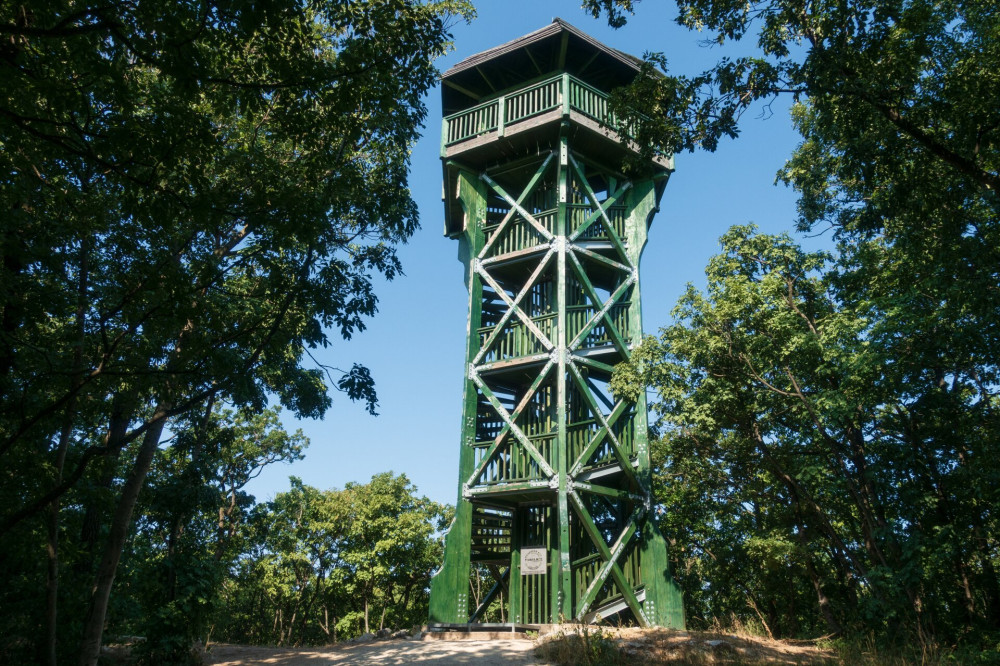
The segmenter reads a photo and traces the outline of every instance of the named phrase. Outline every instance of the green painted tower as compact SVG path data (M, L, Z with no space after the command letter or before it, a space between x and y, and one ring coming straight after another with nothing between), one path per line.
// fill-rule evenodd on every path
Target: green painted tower
M445 234L458 240L470 299L456 517L447 535L443 566L432 580L429 621L442 624L483 622L489 608L492 621L523 624L593 621L617 615L646 626L683 627L681 597L670 576L664 541L652 517L646 402L617 401L607 388L613 366L627 358L642 336L638 265L648 228L674 164L670 158L655 160L641 178L622 176L622 162L632 149L627 138L601 126L607 119L607 92L639 74L639 60L606 46L558 19L547 27L460 62L442 76Z

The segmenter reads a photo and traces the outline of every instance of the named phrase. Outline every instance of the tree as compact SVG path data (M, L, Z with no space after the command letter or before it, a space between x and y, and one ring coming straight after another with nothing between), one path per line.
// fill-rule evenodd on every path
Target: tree
M945 2L860 0L821 4L792 0L762 0L749 3L732 0L678 0L678 23L691 29L713 33L708 39L720 43L756 36L757 56L721 60L712 70L695 77L666 76L641 79L619 98L618 113L639 126L651 150L677 151L702 146L712 151L721 137L736 137L740 115L760 100L786 93L807 101L832 124L845 122L839 112L855 113L891 130L906 148L928 160L947 164L953 178L969 179L971 186L995 193L1000 183L996 153L998 124L992 111L998 101L995 68L1000 56L995 40L1000 22L992 8L975 1L951 0ZM586 0L583 5L596 16L606 12L611 25L622 25L633 10L633 0ZM666 63L663 57L654 53L649 66Z
M835 386L814 387L815 396L840 396L826 403L802 388L820 421L842 424L856 453L836 483L854 483L843 488L855 505L842 525L854 527L871 560L864 593L879 593L878 610L926 639L931 633L948 640L973 627L998 627L1000 590L996 569L1000 546L994 538L997 471L990 452L998 442L996 324L1000 309L998 169L997 118L1000 15L980 2L864 1L819 4L785 0L745 3L728 0L679 0L679 23L712 33L715 42L755 38L759 55L721 63L698 77L643 78L618 96L618 113L653 150L712 149L722 137L738 135L740 115L755 104L781 94L794 96L793 118L804 139L780 176L801 193L799 229L832 231L838 246L835 266L821 270L827 304L854 332L835 344L850 362L841 365L825 360L817 368L841 368L843 376ZM767 340L783 327L772 321L742 362L762 376L778 356ZM618 23L627 18L632 2L593 0L584 5ZM842 561L836 588L851 604L859 574ZM733 275L710 275L710 293L729 294ZM664 359L688 353L662 338ZM756 379L743 368L743 385L753 396ZM846 385L865 382L854 398L841 395ZM693 367L716 367L706 358L686 357ZM795 393L795 385L770 382L775 389ZM848 616L881 626L875 615ZM730 307L728 297L704 307ZM699 317L688 321L692 330L702 330ZM785 446L787 434L766 444ZM681 311L701 309L688 299ZM839 548L827 549L825 556L834 559ZM828 609L841 603L827 598Z
M254 499L243 488L269 464L300 459L308 442L300 431L290 435L279 426L277 409L250 414L217 408L206 420L200 416L176 434L169 446L161 448L154 461L147 484L140 497L134 534L130 537L113 594L120 600L107 625L116 634L143 636L145 640L132 652L143 663L183 663L191 657L191 645L198 639L206 639L218 608L223 582L247 547Z
M631 364L619 368L612 384L617 392L634 393L651 384L662 397L656 407L665 433L658 443L660 499L668 509L662 522L672 538L676 570L685 573L694 617L705 621L732 613L757 620L771 634L856 631L910 631L922 641L960 638L968 629L995 627L996 553L983 531L995 525L997 466L987 453L998 424L988 411L998 398L995 385L985 398L962 373L950 372L944 385L931 383L880 336L892 319L872 311L869 303L845 300L842 285L852 268L831 266L829 255L802 253L789 238L758 235L749 227L735 227L722 239L724 251L709 264L707 295L690 288L675 310L676 322L639 348ZM906 344L918 358L926 352L919 339Z
M50 664L58 660L59 539L66 536L64 506L83 500L83 550L99 557L81 641L81 663L95 663L108 601L137 500L168 423L193 411L210 412L215 401L260 411L271 395L299 416L320 416L329 404L326 380L375 411L376 398L368 370L308 367L309 349L330 344L330 329L346 338L364 329L364 319L377 311L371 276L394 277L401 270L393 249L417 228L416 209L406 190L409 149L426 114L421 97L435 79L433 60L447 46L447 17L470 9L462 0L424 3L414 0L363 2L93 2L6 3L0 16L3 39L0 85L9 92L0 103L3 223L0 232L0 438L3 558L29 580L38 580L27 552L47 544L47 610L29 615L47 628L41 642L30 629L18 635Z
M416 489L405 476L388 473L375 475L368 484L349 483L341 490L320 491L292 478L292 488L256 510L252 546L241 556L235 579L227 586L224 609L219 614L219 634L232 640L292 644L328 642L387 627L409 627L426 618L430 575L441 559L440 531L450 517L448 508L416 495Z

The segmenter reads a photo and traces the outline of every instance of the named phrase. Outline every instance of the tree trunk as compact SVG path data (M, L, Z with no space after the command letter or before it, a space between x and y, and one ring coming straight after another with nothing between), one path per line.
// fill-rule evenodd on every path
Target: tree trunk
M57 666L58 638L57 632L59 572L59 523L60 501L56 496L49 505L48 526L45 632L42 661L49 666ZM74 392L82 385L82 358L88 297L90 236L85 235L81 243L75 319L77 344L73 354L74 380ZM63 475L75 414L76 397L71 397L65 408L63 426L61 430L56 453L54 486L58 487L63 482Z
M99 462L99 477L98 486L103 489L110 489L114 481L118 457L125 444L129 426L135 414L135 395L130 393L126 395L119 393L113 397L107 435L104 440L104 447L108 452ZM83 552L88 556L78 559L77 573L90 575L99 535L103 512L96 499L86 504L80 534L80 540Z
M83 636L81 642L79 663L83 666L96 666L99 657L103 631L110 595L118 565L132 521L132 513L157 449L169 409L166 404L161 403L155 411L138 453L131 472L125 484L113 518L110 532L97 574L90 610L85 620Z
M45 632L41 661L49 666L57 666L57 650L58 638L57 634L59 571L59 519L60 505L59 498L54 498L50 504L47 519L47 564ZM55 485L62 483L62 477L71 431L71 417L74 401L71 400L67 409L67 417L60 436L57 450L55 470L56 474Z

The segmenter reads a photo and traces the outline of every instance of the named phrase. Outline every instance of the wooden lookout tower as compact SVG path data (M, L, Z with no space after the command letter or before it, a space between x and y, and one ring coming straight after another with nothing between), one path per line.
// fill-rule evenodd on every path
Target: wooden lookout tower
M458 240L470 298L457 511L447 537L443 566L431 582L430 623L480 623L487 620L518 624L589 622L616 616L644 625L683 627L681 598L669 575L665 544L652 516L646 401L617 400L607 388L612 370L642 338L638 262L673 163L671 157L653 160L643 176L622 176L622 164L634 145L601 123L608 121L607 91L630 82L639 72L639 60L606 46L557 18L547 27L464 60L445 73L442 80L445 234Z

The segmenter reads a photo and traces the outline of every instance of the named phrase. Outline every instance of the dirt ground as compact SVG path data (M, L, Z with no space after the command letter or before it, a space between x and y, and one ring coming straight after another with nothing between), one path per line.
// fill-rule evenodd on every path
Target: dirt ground
M283 666L325 666L417 664L432 666L455 666L467 664L480 666L524 666L540 664L533 656L534 642L527 640L484 641L476 640L448 641L390 640L356 645L342 645L319 648L289 649L239 646L221 644L212 646L206 656L206 663L218 666L268 665Z
M552 635L533 640L385 640L362 644L343 644L329 647L296 649L255 647L221 644L212 645L204 663L216 666L325 666L418 664L430 666L525 666L551 663L534 656L538 642L579 640L572 628L566 636ZM816 666L835 662L832 654L808 644L734 635L654 629L604 629L604 636L616 640L627 661L637 664L696 663L705 664L792 664Z
M625 654L640 664L696 663L719 664L782 664L806 666L817 666L835 663L834 654L830 651L821 649L807 641L780 641L762 637L708 632L680 631L655 628L646 629L632 628L604 630L607 634L615 638Z

